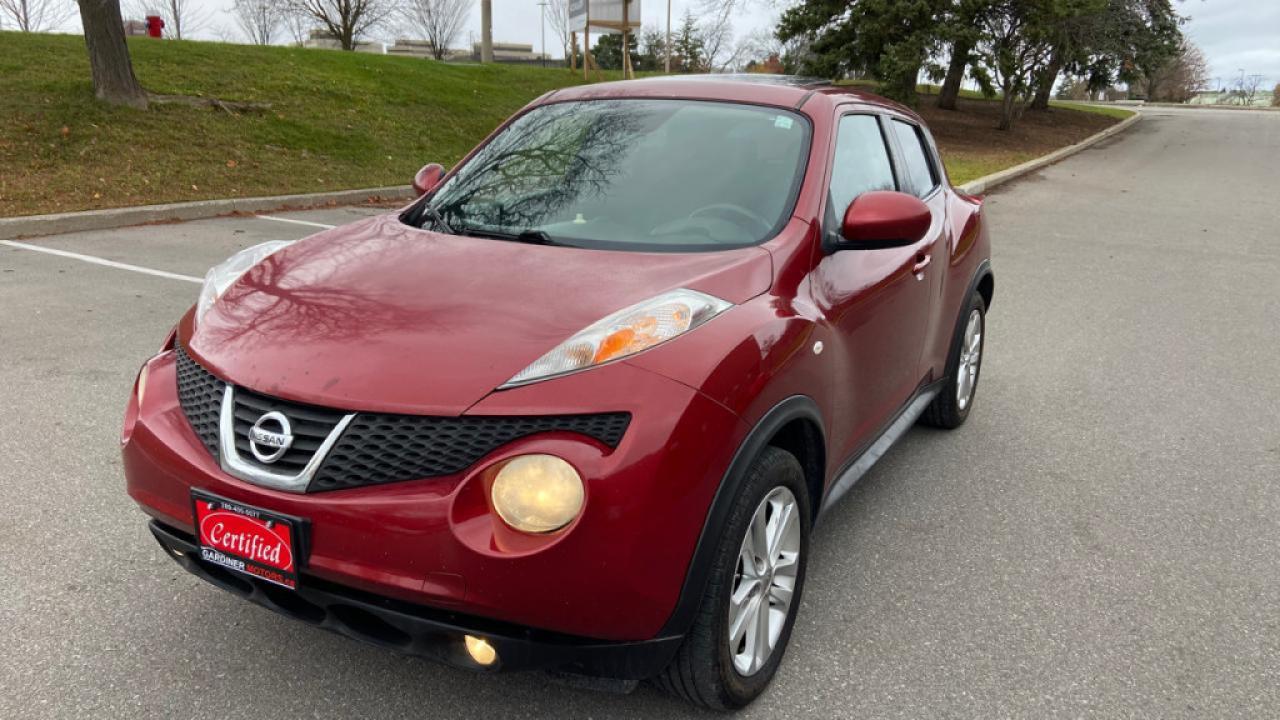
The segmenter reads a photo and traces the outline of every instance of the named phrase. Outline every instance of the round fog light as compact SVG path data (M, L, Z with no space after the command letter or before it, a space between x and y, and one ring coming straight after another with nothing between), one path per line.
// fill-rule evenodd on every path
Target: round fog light
M491 490L491 497L494 508L505 523L518 530L529 533L547 533L560 529L576 518L583 505L584 493L582 481L576 470L566 460L550 455L524 455L512 459L498 471Z
M473 661L480 665L485 666L491 665L496 661L497 657L496 649L487 641L481 638L470 635L464 635L464 643L467 651Z

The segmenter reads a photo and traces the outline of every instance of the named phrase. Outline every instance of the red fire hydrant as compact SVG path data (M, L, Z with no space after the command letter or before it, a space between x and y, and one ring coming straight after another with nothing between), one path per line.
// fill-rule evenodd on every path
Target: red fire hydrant
M154 38L158 38L162 37L162 31L165 25L163 19L159 16L152 15L145 18L148 36Z

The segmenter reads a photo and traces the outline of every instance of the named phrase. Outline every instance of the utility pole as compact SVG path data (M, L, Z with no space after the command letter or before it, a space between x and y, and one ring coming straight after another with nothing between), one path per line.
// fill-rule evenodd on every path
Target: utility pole
M665 74L671 74L671 59L672 55L671 38L671 0L667 0L667 14L666 29L665 52Z
M492 29L492 0L481 0L481 63L492 63L494 60L493 52Z
M588 80L589 65L591 64L590 41L590 31L591 27L590 10L590 1L586 1L586 11L583 34L583 75L584 81Z
M545 31L545 12L548 4L547 0L543 0L538 3L540 10L541 38L541 46L542 66L546 68Z
M634 75L631 68L631 62L629 50L629 5L631 0L622 0L622 66L624 79L633 79Z

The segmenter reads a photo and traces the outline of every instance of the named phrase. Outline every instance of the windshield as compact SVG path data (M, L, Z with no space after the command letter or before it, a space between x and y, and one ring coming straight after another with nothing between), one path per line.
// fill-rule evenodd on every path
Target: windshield
M495 137L438 190L404 215L405 223L458 233L571 246L662 251L723 249L760 243L776 234L789 218L803 173L810 133L808 122L791 111L720 102L620 99L558 103L538 107L523 115Z

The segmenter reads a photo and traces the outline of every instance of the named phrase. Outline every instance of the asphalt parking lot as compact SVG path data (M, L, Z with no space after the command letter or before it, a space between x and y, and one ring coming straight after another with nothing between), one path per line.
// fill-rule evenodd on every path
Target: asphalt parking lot
M998 191L990 198L996 289L978 401L968 424L953 434L917 428L893 449L816 531L806 593L791 647L775 684L743 717L1045 718L1052 717L1274 717L1280 714L1280 186L1280 113L1158 110L1123 135ZM1 717L349 718L672 717L696 713L645 686L627 697L573 689L535 675L479 676L392 654L281 618L193 579L162 554L124 490L117 436L134 373L195 298L203 271L237 249L270 239L294 239L374 210L336 208L263 217L237 217L35 239L30 245L170 273L157 275L9 245L0 247L0 529Z

